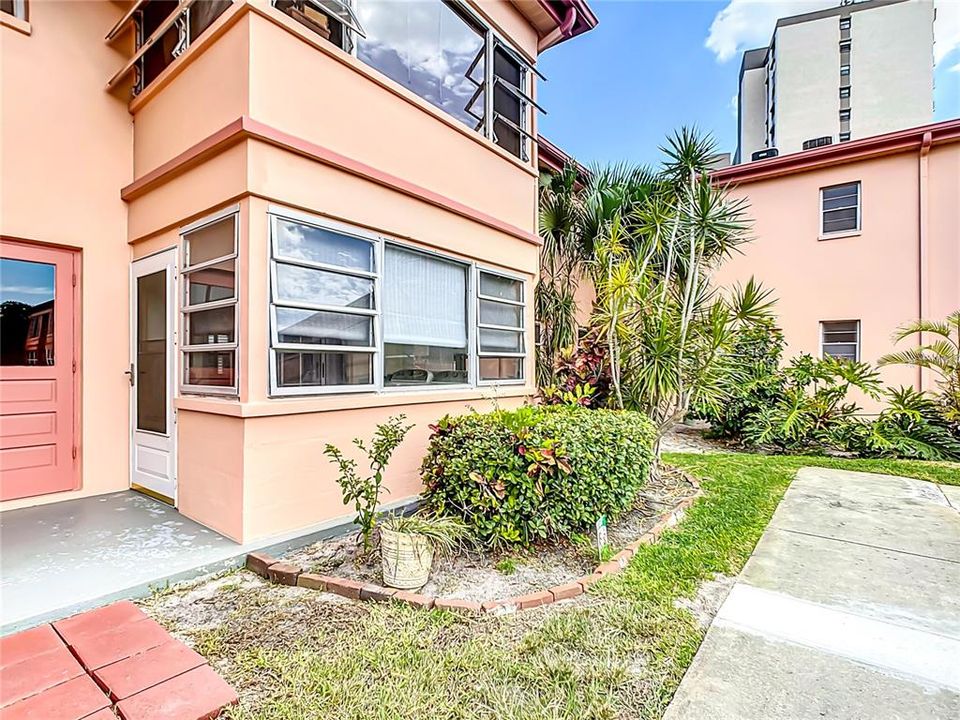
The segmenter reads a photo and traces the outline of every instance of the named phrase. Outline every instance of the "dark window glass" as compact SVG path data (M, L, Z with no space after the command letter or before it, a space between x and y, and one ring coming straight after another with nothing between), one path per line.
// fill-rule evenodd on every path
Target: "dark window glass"
M366 33L366 38L358 38L358 57L424 99L472 128L481 128L484 106L482 85L484 81L484 32L447 3L437 0L425 0L417 2L397 2L393 0L364 0L358 7L359 19Z
M498 45L494 54L494 74L499 80L495 86L494 99L494 131L496 144L518 157L522 155L523 139L517 128L522 128L523 105L520 99L500 83L505 82L522 91L526 91L523 82L523 70L520 64Z
M848 184L821 189L822 217L822 233L826 234L847 231L859 230L860 217L859 204L859 183ZM844 140L842 133L840 139Z
M0 0L0 12L6 13L14 16L22 20L27 20L26 14L27 0L23 0L22 2L17 2L14 0Z
M206 310L200 310L187 314L188 338L188 345L208 345L234 343L235 339L235 307L231 304L230 306Z
M54 365L55 266L51 264L0 258L0 365Z
M821 323L822 341L822 355L855 361L859 359L858 347L859 341L859 321L833 321Z
M305 352L276 352L278 387L313 387L351 385L369 385L373 382L372 355L367 353Z
M186 235L187 265L191 267L219 258L235 254L235 231L236 215L231 215L222 219L192 231Z
M137 375L135 382L137 401L137 429L161 433L166 433L167 407L167 316L166 270L137 278L137 316L136 321Z
M234 351L212 351L190 352L185 353L185 383L189 385L213 387L231 387L235 386Z
M231 5L231 0L199 0L191 5L184 20L185 24L181 33L180 21L175 22L145 53L141 62L141 86L146 87L168 66L221 14ZM152 0L145 4L140 13L140 42L145 42L178 7L178 0Z

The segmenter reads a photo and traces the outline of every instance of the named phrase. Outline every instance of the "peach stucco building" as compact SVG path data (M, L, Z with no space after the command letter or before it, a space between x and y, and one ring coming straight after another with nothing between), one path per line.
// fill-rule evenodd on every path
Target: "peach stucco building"
M520 403L533 392L532 295L538 260L537 226L536 61L541 50L594 27L596 19L582 0L423 0L414 4L368 0L150 0L124 2L0 2L0 236L0 320L3 358L0 381L0 511L134 488L172 502L181 513L239 542L348 519L324 447L329 442L345 447L389 415L404 412L416 426L399 450L389 471L390 502L415 498L429 423L448 413Z
M775 290L778 301L776 311L787 342L787 358L802 352L817 356L832 354L873 363L894 348L891 336L899 325L918 318L937 320L960 308L960 120L953 120L718 170L711 175L715 181L732 185L732 195L749 200L754 240L719 270L717 282L727 286L754 276ZM932 389L932 380L910 367L892 366L881 369L885 383ZM865 410L875 410L878 404L865 401Z

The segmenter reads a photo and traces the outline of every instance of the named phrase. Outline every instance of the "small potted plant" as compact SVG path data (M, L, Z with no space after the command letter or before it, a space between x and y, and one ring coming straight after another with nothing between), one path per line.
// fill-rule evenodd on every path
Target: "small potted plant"
M438 516L389 514L380 522L379 529L383 583L387 586L400 589L418 589L427 583L435 555L449 554L466 538L467 528L461 521L450 517Z

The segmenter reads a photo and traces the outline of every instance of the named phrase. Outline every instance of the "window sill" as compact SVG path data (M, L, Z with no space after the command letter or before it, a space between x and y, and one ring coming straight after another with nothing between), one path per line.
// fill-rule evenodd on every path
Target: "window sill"
M32 25L27 21L8 14L0 12L0 26L10 28L23 34L29 36L32 34Z
M534 387L526 385L487 385L480 387L457 390L444 390L349 394L334 394L322 396L271 398L267 400L246 403L230 402L213 398L189 397L178 397L175 402L177 410L200 412L246 418L329 412L370 408L500 399L530 397L537 391Z
M862 230L857 230L853 231L846 231L834 233L822 234L818 235L818 241L826 241L845 238L856 237L860 236L862 234Z

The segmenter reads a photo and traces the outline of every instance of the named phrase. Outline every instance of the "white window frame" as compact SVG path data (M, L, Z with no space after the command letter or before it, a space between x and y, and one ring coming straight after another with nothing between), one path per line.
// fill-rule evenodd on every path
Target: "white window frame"
M841 183L837 183L819 188L819 216L818 220L819 224L818 233L819 239L828 239L854 235L861 233L862 227L862 201L863 197L862 188L862 181L858 180ZM857 186L857 195L856 216L857 222L855 228L828 232L824 232L824 191L832 188L854 184Z
M412 244L369 230L277 205L269 205L268 210L268 266L267 361L269 369L268 394L269 398L357 394L397 395L469 390L493 386L524 385L527 381L527 323L528 279L520 274L492 267ZM383 329L382 300L384 257L387 245L435 257L462 266L466 275L466 311L468 362L468 383L409 386L388 386L384 384L384 360L385 346ZM371 384L294 387L279 387L275 357L278 351L329 352L359 352L370 353L372 349L347 346L307 346L287 344L278 347L276 325L276 262L296 265L374 279L374 310L355 313L374 316L373 380ZM281 257L276 251L275 223L279 220L288 220L360 238L374 244L374 274ZM484 353L485 357L521 357L521 377L517 379L479 381L479 304L481 299L522 306L521 323L522 353ZM479 279L482 272L518 281L521 285L521 303L479 295ZM306 308L343 313L344 308L313 305ZM283 301L280 306L300 307L305 304Z
M824 351L825 345L830 345L841 344L846 345L851 343L827 343L825 339L826 325L837 323L855 323L856 327L856 339L855 344L856 346L854 362L859 362L861 357L861 341L862 335L861 330L862 324L860 319L848 319L846 320L821 320L819 323L820 329L819 358L824 359L828 354Z
M269 397L363 393L378 390L377 371L382 365L381 275L383 264L383 237L363 229L278 206L268 208L268 264L269 272L268 317L268 341ZM349 308L278 300L277 263L372 279L374 283L373 309ZM374 272L357 270L287 257L280 254L275 226L282 220L291 221L353 237L370 243L373 249ZM372 346L365 347L340 345L315 346L292 343L280 343L276 319L276 310L278 306L369 316L373 317L372 330ZM283 351L296 352L360 353L371 356L371 383L360 385L302 386L285 387L280 385L277 368L277 355Z
M181 394L216 395L235 397L239 396L239 384L241 365L239 346L240 329L239 325L240 289L241 270L239 260L240 205L236 204L216 212L184 227L179 230L180 247L184 265L180 268L177 296L180 334L184 341L179 348L178 388ZM234 262L234 298L191 305L187 304L187 278L191 273L230 260ZM212 352L233 351L234 382L231 387L193 385L186 382L187 352ZM191 266L187 264L189 260L187 235L234 215L234 240L232 253ZM188 344L187 321L189 315L198 311L215 309L230 306L234 307L234 342L228 343L192 345Z
M476 343L475 348L476 384L480 386L521 385L526 384L527 341L527 286L526 279L517 274L485 266L477 265L475 269L474 285L476 289L475 293L474 312L476 316ZM482 351L480 343L480 329L519 331L521 340L521 352L517 353ZM520 328L501 326L480 322L480 304L481 300L519 307L521 308L520 323ZM516 358L520 360L520 377L515 379L482 380L479 368L481 357ZM486 274L520 282L520 301L513 301L481 294L480 274Z

